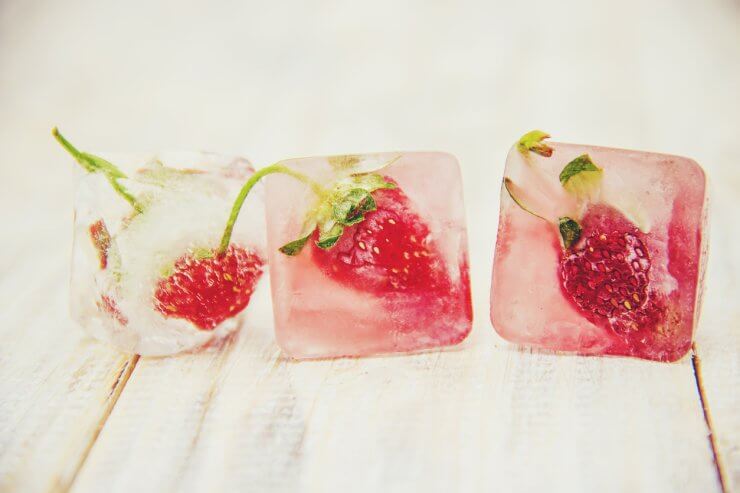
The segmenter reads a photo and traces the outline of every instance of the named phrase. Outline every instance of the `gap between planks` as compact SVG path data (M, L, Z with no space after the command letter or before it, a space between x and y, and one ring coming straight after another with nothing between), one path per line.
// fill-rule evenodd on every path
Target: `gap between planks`
M78 476L106 423L131 376L140 358L140 355L133 355L123 366L118 374L111 387L108 397L106 407L98 422L94 433L85 449L81 455L73 473L69 481L66 485L59 485L59 490L67 492L72 488Z
M123 365L111 388L106 408L98 423L95 431L83 453L68 484L59 486L61 491L69 491L74 484L89 455L128 382L140 358L139 354L135 355ZM698 394L703 412L704 419L709 433L708 437L720 486L722 492L727 493L726 472L717 446L714 429L709 406L703 384L701 365L701 360L695 342L692 346L692 353L691 358ZM276 364L280 362L278 358Z
M728 493L725 469L717 446L714 428L708 403L704 388L701 367L701 359L697 350L696 343L692 343L692 354L691 359L694 372L697 389L706 425L709 433L708 437L721 490L724 493Z

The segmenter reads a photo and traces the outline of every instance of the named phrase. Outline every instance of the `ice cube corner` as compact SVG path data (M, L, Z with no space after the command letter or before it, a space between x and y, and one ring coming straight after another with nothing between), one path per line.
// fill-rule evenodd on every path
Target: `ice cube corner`
M535 142L524 138L510 150L506 163L492 278L490 318L496 331L510 342L545 349L595 355L618 355L663 361L677 361L689 351L699 315L707 255L707 198L705 173L694 160L672 155L542 141L547 135L534 133Z

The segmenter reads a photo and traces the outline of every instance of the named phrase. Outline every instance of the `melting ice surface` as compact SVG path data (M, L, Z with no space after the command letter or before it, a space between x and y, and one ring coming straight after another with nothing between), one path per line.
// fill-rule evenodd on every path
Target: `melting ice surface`
M529 205L548 220L539 219L521 209L503 187L491 291L491 318L496 331L507 340L525 345L584 354L611 354L669 361L680 359L689 350L697 320L706 261L706 181L702 169L691 159L660 154L549 142L554 151L550 158L530 152L524 155L514 146L507 157L505 176L515 183ZM600 188L594 196L577 200L560 185L559 174L570 160L586 153L604 171ZM581 239L566 252L556 225L559 216L575 217L583 227Z
M254 171L245 159L202 153L167 153L157 157L111 156L109 160L122 168L130 178L123 182L146 205L143 213L134 215L132 207L115 193L106 179L98 173L81 177L76 196L71 301L72 315L91 335L124 351L146 355L167 355L195 348L232 331L240 324L242 313L227 319L211 330L203 330L184 319L166 316L154 307L153 298L159 280L168 273L175 261L186 252L212 248L218 245L234 199L242 185ZM259 191L248 199L234 231L232 244L238 244L264 258L264 223L262 199ZM104 224L110 238L105 266L101 265L100 251L91 232L91 226ZM168 166L185 172L171 172L160 167L162 163Z
M378 209L367 214L363 222L346 228L342 237L332 249L324 251L314 245L315 236L297 256L289 257L277 251L282 245L300 236L306 215L315 205L317 198L311 188L289 176L269 175L266 186L267 202L268 249L277 341L284 351L293 358L314 358L413 351L459 343L470 332L472 319L468 267L467 239L459 167L455 158L446 153L407 153L370 154L347 157L321 157L290 160L282 163L327 186L346 175L394 162L377 172L398 185L396 189L373 192Z

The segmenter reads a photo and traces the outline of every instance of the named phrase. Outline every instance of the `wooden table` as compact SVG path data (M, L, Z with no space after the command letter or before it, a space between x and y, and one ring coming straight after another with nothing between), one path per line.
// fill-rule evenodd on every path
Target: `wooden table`
M3 222L0 293L0 491L489 491L729 491L740 488L740 286L740 210L740 4L731 0L691 2L653 1L475 2L373 1L351 5L327 0L286 5L282 2L123 2L6 0L0 4L0 205ZM48 132L55 124L84 147L114 151L203 148L244 154L260 165L288 156L398 149L448 150L461 158L466 189L476 319L472 336L455 350L409 356L300 362L286 360L275 345L266 286L256 295L247 328L221 346L171 359L130 357L86 338L69 318L67 305L73 163L55 146ZM495 335L488 320L488 290L503 161L511 141L536 126L563 140L690 155L703 164L713 183L713 223L708 292L694 351L677 364L550 354L512 347Z

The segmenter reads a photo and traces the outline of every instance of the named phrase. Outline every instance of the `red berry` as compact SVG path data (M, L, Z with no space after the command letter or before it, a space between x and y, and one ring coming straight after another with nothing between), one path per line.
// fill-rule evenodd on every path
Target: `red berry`
M312 242L313 258L327 275L336 280L360 289L378 294L391 292L430 291L449 289L450 281L445 271L444 262L432 239L428 225L412 210L408 198L400 188L378 190L373 194L377 209L366 213L363 221L346 229L341 237L332 248L325 250L318 247Z
M128 319L120 310L115 300L106 295L102 295L100 300L97 304L99 308L107 313L122 325L128 325Z
M601 205L590 208L583 220L583 239L578 248L564 251L560 263L560 273L563 289L575 306L597 325L607 327L619 334L624 334L655 329L665 319L665 309L658 295L651 290L650 281L651 258L646 236L617 211L609 207Z
M102 218L100 219L89 226L89 232L94 246L98 254L100 269L107 269L108 252L111 244L111 236Z
M190 253L176 260L173 273L167 277L160 280L155 293L155 308L166 316L186 319L202 330L211 330L225 320L237 314L246 307L262 272L264 262L259 256L239 246L231 245L223 255L215 254L205 258L197 258Z

